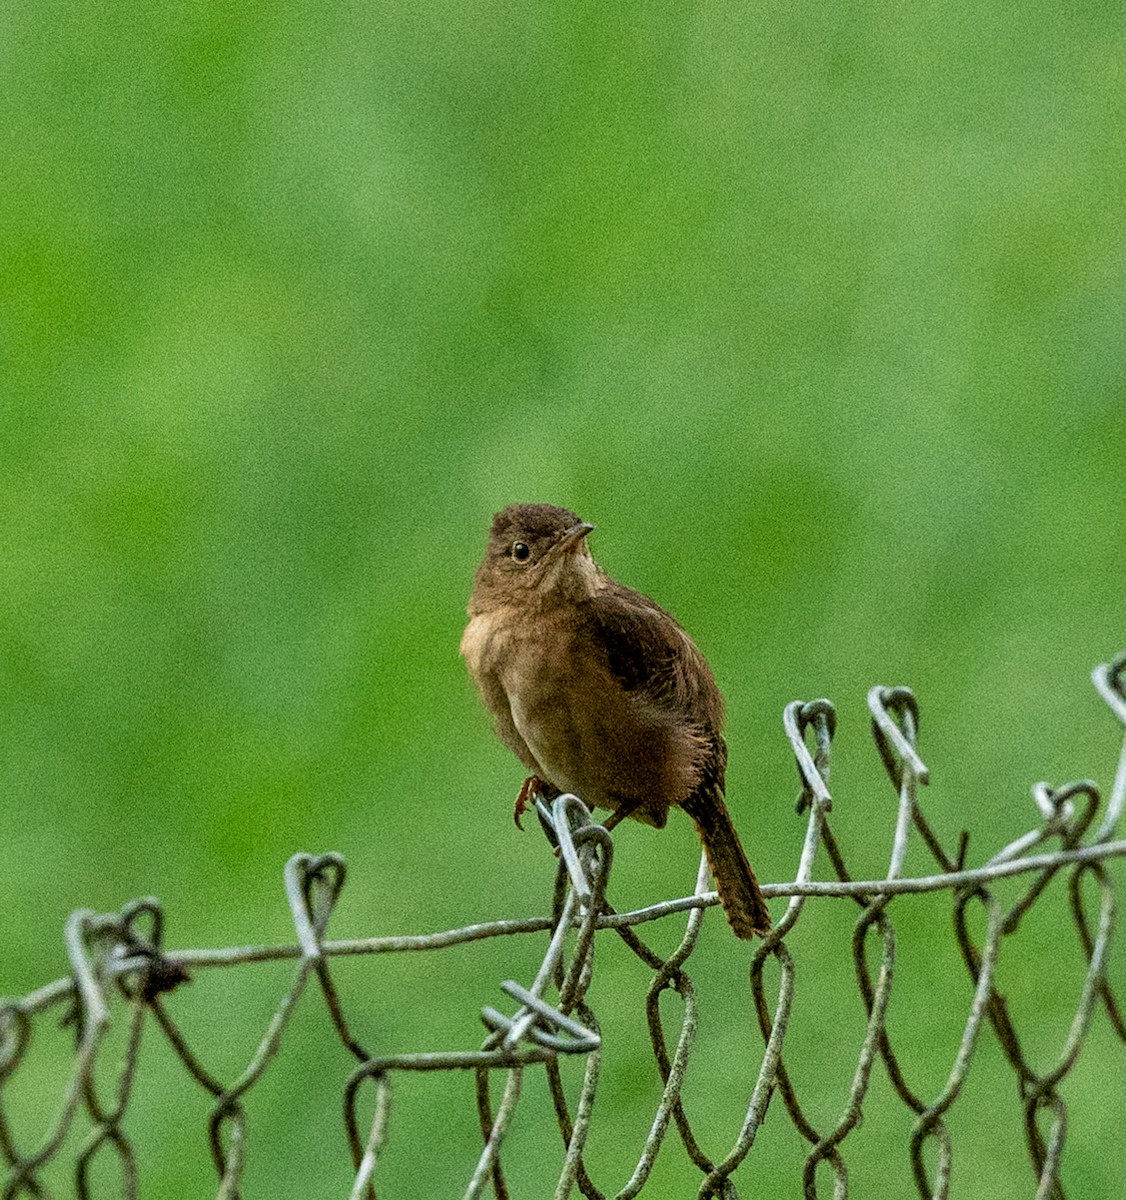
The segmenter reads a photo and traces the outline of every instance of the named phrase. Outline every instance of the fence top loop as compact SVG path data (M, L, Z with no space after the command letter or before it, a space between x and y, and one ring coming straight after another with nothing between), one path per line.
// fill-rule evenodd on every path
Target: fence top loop
M912 774L920 783L929 783L929 770L918 754L915 746L919 721L918 702L912 690L906 686L890 687L875 685L868 692L868 706L872 716L873 732L882 758L895 787L901 787L903 766L910 766Z
M102 986L97 977L95 965L90 956L90 940L105 928L105 919L90 909L79 909L71 914L66 924L65 937L69 958L79 997L84 1031L98 1030L104 1027L108 1021L108 1010Z
M162 905L155 897L147 896L128 901L123 907L121 914L121 924L125 941L130 945L142 951L158 952L163 942L164 926L164 913ZM143 918L148 918L150 927L147 937L138 927L138 921Z
M1109 662L1099 665L1092 671L1092 678L1098 691L1120 721L1126 727L1126 651L1122 651Z
M120 940L113 948L113 963L115 967L126 962L137 962L136 976L127 988L123 977L122 984L132 997L139 993L145 1001L151 1001L159 994L170 991L191 979L183 966L172 962L163 955L164 914L163 907L155 897L148 896L132 900L123 906L120 919ZM137 926L145 917L151 926L147 934Z
M346 868L343 857L337 853L332 852L317 856L301 853L293 854L286 864L284 874L286 893L303 957L313 962L322 956L320 940L332 910L345 882Z
M830 746L836 727L836 710L826 698L809 702L793 701L784 708L783 725L794 754L802 789L797 804L797 810L800 814L812 799L826 811L831 810L832 801L827 782ZM813 726L817 742L816 757L811 755L805 741L805 731Z

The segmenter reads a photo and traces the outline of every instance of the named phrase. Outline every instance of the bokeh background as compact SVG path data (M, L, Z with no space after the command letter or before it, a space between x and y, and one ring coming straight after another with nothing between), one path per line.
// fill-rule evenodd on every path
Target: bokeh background
M929 814L950 845L965 827L976 863L1036 822L1028 785L1113 773L1116 728L1087 681L1090 668L1126 645L1126 402L1123 21L1107 4L625 4L75 3L9 4L2 29L0 268L0 992L19 995L66 972L61 932L67 912L157 894L175 947L292 941L280 870L295 849L342 851L351 875L330 930L338 937L421 931L547 910L553 861L538 831L516 832L508 814L523 772L493 738L456 654L466 596L491 513L515 499L560 502L598 524L591 545L607 569L676 612L708 654L729 700L730 804L762 879L792 878L803 831L779 715L789 699L828 695L839 706L834 819L856 875L885 869L895 804L868 735L864 696L871 683L910 683L920 697ZM249 1108L247 1195L344 1195L350 1178L338 1100L349 1065L313 995ZM479 1006L500 1003L499 980L530 977L543 943L526 939L419 958L346 963L340 984L358 1035L376 1053L477 1046ZM853 906L826 901L802 920L791 1070L815 1124L842 1111L865 1020L848 959ZM899 904L901 967L890 1019L916 1089L936 1097L952 1062L970 993L950 936L948 897ZM705 1022L688 1094L704 1146L720 1155L736 1134L759 1057L741 949L713 913L696 968ZM607 1053L589 1160L606 1188L625 1183L659 1094L641 1016L647 976L609 946L594 999L616 1041ZM470 1078L402 1080L381 1177L388 1197L461 1194L478 1146ZM153 1038L129 1119L147 1197L208 1195L207 1101ZM1057 886L1007 951L1001 974L1036 1064L1055 1061L1078 995L1083 963ZM956 1195L1030 1196L1015 1089L988 1035L952 1121ZM205 972L168 1002L213 1071L232 1080L247 1061L293 967ZM1065 1094L1073 1106L1064 1175L1076 1197L1113 1195L1122 1165L1104 1151L1126 1103L1121 1053L1100 1015ZM698 853L688 824L620 831L612 900L626 907L690 892ZM845 1146L858 1195L908 1194L907 1121L877 1068L864 1126ZM544 1195L560 1150L541 1080L529 1078L508 1158L517 1195ZM42 1036L14 1091L16 1133L34 1144L54 1111L71 1048ZM758 1195L799 1196L802 1147L778 1109L741 1176ZM694 1195L696 1175L671 1139L651 1189L658 1197Z

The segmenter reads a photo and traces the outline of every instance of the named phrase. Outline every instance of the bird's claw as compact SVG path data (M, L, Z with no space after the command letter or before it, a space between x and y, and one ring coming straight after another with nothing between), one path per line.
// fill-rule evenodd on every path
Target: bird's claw
M513 816L514 822L518 829L523 830L521 819L523 813L533 807L535 793L543 790L545 786L544 782L536 775L531 775L524 780L514 806Z

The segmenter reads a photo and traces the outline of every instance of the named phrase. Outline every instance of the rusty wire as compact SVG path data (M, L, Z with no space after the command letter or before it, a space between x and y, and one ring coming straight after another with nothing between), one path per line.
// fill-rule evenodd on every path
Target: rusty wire
M133 1087L143 1031L152 1019L195 1082L213 1097L209 1129L220 1200L237 1200L248 1145L243 1100L275 1060L298 1002L314 977L341 1042L357 1063L343 1087L344 1123L353 1158L352 1200L375 1200L375 1173L390 1136L391 1079L401 1072L474 1070L483 1147L476 1165L467 1166L465 1200L488 1193L509 1197L501 1152L528 1068L545 1070L563 1145L553 1196L626 1199L642 1193L671 1126L701 1175L698 1196L738 1200L734 1174L750 1152L774 1092L809 1147L803 1174L804 1196L818 1197L817 1168L828 1167L834 1200L849 1196L848 1171L841 1147L860 1121L873 1069L881 1062L896 1094L915 1117L907 1151L918 1196L941 1200L949 1195L954 1146L945 1119L966 1081L982 1033L991 1029L1015 1075L1037 1200L1065 1200L1061 1165L1068 1111L1058 1089L1078 1059L1089 1023L1103 1010L1118 1038L1126 1043L1126 1024L1106 971L1117 902L1107 860L1126 854L1126 840L1113 840L1126 798L1126 736L1102 821L1087 841L1101 798L1091 781L1032 789L1042 822L974 869L965 868L966 835L951 856L920 809L918 794L929 773L917 749L918 705L910 689L874 687L867 697L877 749L899 800L891 856L883 879L853 881L830 825L829 764L836 712L826 699L787 705L783 725L797 764L806 830L794 881L763 887L767 896L790 897L785 913L754 953L749 982L764 1048L756 1078L748 1079L745 1114L735 1142L716 1160L702 1150L680 1100L700 1018L695 988L684 967L696 945L705 909L717 902L702 858L694 894L619 914L605 900L615 843L574 795L536 804L542 825L559 856L550 917L501 920L433 934L331 941L323 937L346 876L341 856L296 854L285 867L285 888L296 933L297 945L170 951L163 947L163 912L154 898L136 900L114 915L75 911L64 931L71 975L0 1006L0 1153L7 1171L2 1200L49 1195L40 1172L69 1148L78 1197L91 1196L91 1163L110 1150L120 1161L123 1196L138 1195L136 1155L123 1123ZM436 950L485 938L549 932L548 949L530 986L502 982L515 1011L482 1010L488 1034L478 1050L372 1056L351 1033L330 968L333 957ZM867 1024L836 1124L816 1129L803 1110L782 1053L794 996L794 961L785 941L811 898L850 897L860 908L851 947ZM613 934L653 972L646 1004L651 1045L663 1089L630 1178L605 1192L589 1175L582 1153L594 1118L602 1042L598 1018L585 999L594 974L594 941ZM908 1083L891 1043L885 1019L895 976L896 940L889 909L898 894L950 890L958 948L973 986L973 998L945 1085L937 1096L923 1097ZM1030 1064L1005 1000L992 984L1002 947L1053 878L1066 871L1071 914L1087 965L1080 998L1059 1057L1047 1067ZM296 971L246 1069L226 1084L207 1071L172 1016L165 996L196 968L295 958ZM77 1026L77 1049L57 1113L34 1147L17 1143L4 1103L4 1088L22 1066L36 1018L63 1007ZM1126 658L1125 653L1092 673L1096 688L1126 732ZM94 1068L112 1020L126 1021L126 1049L112 1089L96 1081ZM664 958L638 937L636 926L687 913L678 948ZM915 833L939 865L934 875L903 877L904 856ZM681 997L681 1027L670 1041L658 1005L666 989ZM563 1086L559 1062L568 1056L585 1060L582 1082L573 1104ZM1021 897L1006 911L991 885L1017 874L1031 877ZM818 848L823 846L836 879L812 879ZM985 934L975 940L966 911L976 904L985 911ZM80 1109L93 1128L81 1145L70 1147ZM777 964L778 990L769 997L763 969L771 959ZM359 1116L361 1093L375 1091L370 1125ZM929 1142L934 1169L928 1172L923 1152ZM1090 913L1087 893L1093 890L1099 911ZM1029 853L1054 840L1059 849Z

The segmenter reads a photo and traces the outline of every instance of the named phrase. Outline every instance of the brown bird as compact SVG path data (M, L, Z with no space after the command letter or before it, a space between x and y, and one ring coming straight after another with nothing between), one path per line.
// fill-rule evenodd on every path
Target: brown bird
M551 797L565 791L577 794L588 806L612 809L607 828L628 816L662 829L672 806L681 807L695 821L726 915L737 936L746 939L771 930L769 912L723 802L727 748L722 736L723 700L706 660L683 628L651 599L611 579L593 560L585 538L594 527L566 509L540 504L513 505L494 516L484 559L476 575L460 652L503 740L531 773L517 803L517 817L532 789Z

